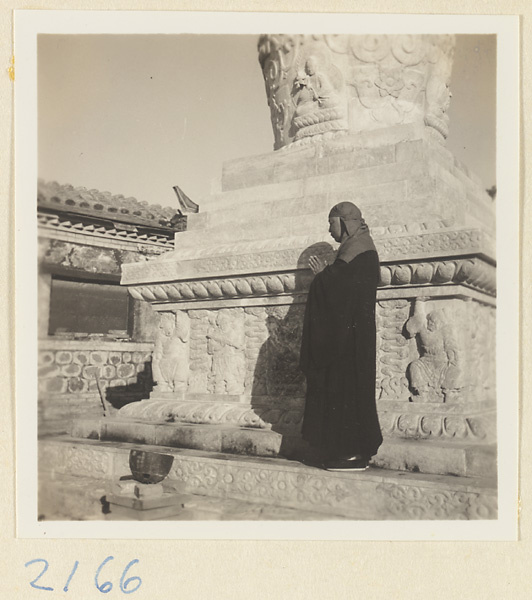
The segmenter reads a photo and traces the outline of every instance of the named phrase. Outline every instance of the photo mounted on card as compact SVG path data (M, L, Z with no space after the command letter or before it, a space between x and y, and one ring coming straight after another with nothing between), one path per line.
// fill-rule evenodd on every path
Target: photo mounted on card
M22 537L346 539L515 539L517 520L518 342L518 20L510 17L23 11L16 13L16 184L18 535Z

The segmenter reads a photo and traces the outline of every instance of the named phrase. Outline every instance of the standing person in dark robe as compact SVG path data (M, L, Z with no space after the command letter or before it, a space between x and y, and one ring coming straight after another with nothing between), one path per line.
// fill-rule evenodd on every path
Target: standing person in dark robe
M307 377L307 388L302 437L320 452L326 470L364 470L383 442L376 409L375 394L376 364L376 335L375 314L376 292L380 271L377 251L358 207L347 201L334 206L329 215L330 234L340 245L335 263L328 265L316 256L310 256L309 265L315 276L309 290L304 321L301 355L301 367Z

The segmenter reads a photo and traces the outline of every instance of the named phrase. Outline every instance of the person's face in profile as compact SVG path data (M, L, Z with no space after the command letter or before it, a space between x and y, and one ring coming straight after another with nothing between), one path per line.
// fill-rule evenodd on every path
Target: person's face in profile
M336 242L341 242L342 236L342 232L341 225L339 217L329 217L329 232L330 234Z

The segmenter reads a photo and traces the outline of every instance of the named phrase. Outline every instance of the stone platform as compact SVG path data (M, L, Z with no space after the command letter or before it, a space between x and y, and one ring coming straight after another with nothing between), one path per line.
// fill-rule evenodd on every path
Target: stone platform
M100 440L104 442L120 442L176 448L185 448L210 452L263 457L284 457L295 459L303 457L311 458L310 450L295 432L290 435L283 435L270 429L206 424L147 422L115 418L78 420L70 426L70 435L75 439ZM474 444L469 441L439 440L386 436L372 464L378 467L395 470L471 477L495 477L497 472L497 453L496 444Z
M110 419L90 420L77 420L71 427L71 434L73 438L100 440L111 442L127 442L177 448L187 448L213 452L219 452L235 454L246 454L252 456L278 456L282 440L282 436L278 433L265 429L244 428L228 425L205 425L178 423L151 423L122 419Z
M235 520L244 515L251 519L303 519L344 518L360 520L459 519L493 519L497 517L496 482L494 478L472 478L402 472L371 468L364 472L350 473L329 472L293 461L282 459L252 457L143 445L143 449L174 455L173 467L163 483L166 492L182 495L185 512L174 518L227 518L229 513ZM39 443L39 464L41 481L39 513L45 518L51 518L56 502L67 504L63 518L109 518L106 494L110 494L117 481L131 474L128 463L129 451L139 445L75 439L65 436L42 438ZM85 503L75 511L64 494L69 494ZM227 510L212 508L216 505L225 506ZM86 494L91 484L92 494Z

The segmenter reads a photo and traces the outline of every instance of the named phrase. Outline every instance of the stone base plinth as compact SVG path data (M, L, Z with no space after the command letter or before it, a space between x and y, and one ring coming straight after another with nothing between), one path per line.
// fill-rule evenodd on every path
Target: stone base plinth
M298 520L298 511L315 513L333 518L384 520L440 519L497 519L497 497L496 484L493 478L472 478L400 472L374 468L358 473L329 472L288 460L250 457L166 448L165 453L174 455L173 467L164 482L165 490L224 501L232 500L276 508L294 510L293 519ZM55 482L67 478L80 481L79 488L88 477L99 483L97 496L93 497L94 511L101 511L101 490L109 489L115 481L129 474L128 452L135 445L56 437L39 441L41 481L40 500L52 502L51 491ZM40 514L46 514L47 507L40 505ZM148 450L160 451L160 447L147 447ZM74 518L82 518L77 511Z
M393 439L387 438L383 443L372 462L377 466L389 469L472 477L496 477L497 471L497 452L496 445L476 445L447 441L436 441L405 439Z
M189 448L207 451L249 455L254 456L278 456L283 436L273 431L248 428L233 427L225 425L193 425L178 423L153 423L116 419L103 419L101 420L81 420L73 424L71 428L71 435L75 438L117 442L124 442L178 448Z
M141 520L139 521L168 519L180 513L184 507L180 495L173 493L165 493L161 496L156 498L138 498L132 494L124 495L111 493L106 496L107 501L110 506L110 515L111 519L122 520Z
M111 438L239 454L246 445L240 441L229 448L221 425L236 428L233 435L260 441L277 434L279 455L291 458L309 455L301 436L306 381L299 367L302 328L306 297L313 275L309 267L309 257L316 254L330 263L335 259L336 247L327 231L329 209L341 200L359 205L377 247L381 265L376 310L377 340L376 373L376 400L385 442L376 460L382 468L479 477L493 474L496 468L495 368L495 305L496 283L493 201L475 178L448 151L433 143L422 126L408 125L321 141L304 148L291 147L270 154L231 161L224 166L221 189L199 213L190 215L186 232L177 234L175 251L157 260L123 266L122 282L134 297L149 302L159 316L159 329L154 348L153 373L157 384L149 399L123 407L118 416L147 423L135 437L120 437L116 425ZM274 456L271 439L265 452L253 441L249 454ZM156 433L162 423L173 423L172 441Z

